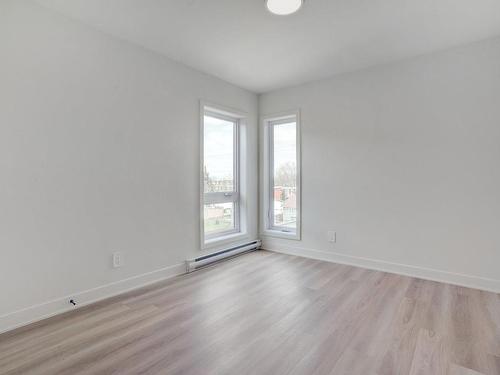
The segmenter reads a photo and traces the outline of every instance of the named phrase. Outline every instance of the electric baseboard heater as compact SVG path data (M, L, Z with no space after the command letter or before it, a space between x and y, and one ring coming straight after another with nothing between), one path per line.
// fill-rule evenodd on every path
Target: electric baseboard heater
M261 240L257 240L248 243L236 246L226 249L218 251L214 253L199 257L194 259L186 260L186 271L189 273L209 264L231 257L247 252L253 251L259 249L261 246Z

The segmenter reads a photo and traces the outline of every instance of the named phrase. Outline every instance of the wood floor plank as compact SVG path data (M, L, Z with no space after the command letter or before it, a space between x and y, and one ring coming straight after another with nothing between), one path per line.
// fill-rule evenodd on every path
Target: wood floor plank
M451 366L449 374L452 375L485 375L473 370L454 364L451 364Z
M429 374L442 375L447 375L449 372L449 356L443 338L434 332L423 329L420 329L418 335L417 342L409 374L412 375L425 375Z
M256 375L425 375L500 375L500 296L492 293L364 269L264 251L257 251L188 274L125 294L0 336L0 374L69 375L123 374Z

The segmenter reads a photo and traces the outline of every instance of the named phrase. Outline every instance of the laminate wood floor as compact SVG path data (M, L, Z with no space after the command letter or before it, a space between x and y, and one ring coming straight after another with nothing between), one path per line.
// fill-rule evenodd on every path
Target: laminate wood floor
M329 374L364 375L409 374L500 375L500 295L456 286L264 251L257 251L187 275L182 276L44 321L0 336L0 374L7 374L236 374Z

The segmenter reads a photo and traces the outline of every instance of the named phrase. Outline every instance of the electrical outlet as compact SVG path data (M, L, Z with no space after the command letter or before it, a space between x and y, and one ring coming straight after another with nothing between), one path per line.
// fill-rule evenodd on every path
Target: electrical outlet
M120 252L114 252L112 256L112 260L113 268L119 268L123 266L123 254Z
M336 232L334 231L328 231L327 235L328 237L328 241L334 243L336 243Z

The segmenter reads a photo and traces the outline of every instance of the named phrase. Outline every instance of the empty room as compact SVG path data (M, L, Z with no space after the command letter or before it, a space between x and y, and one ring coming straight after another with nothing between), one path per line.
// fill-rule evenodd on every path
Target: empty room
M0 0L0 375L286 375L500 375L500 0Z

